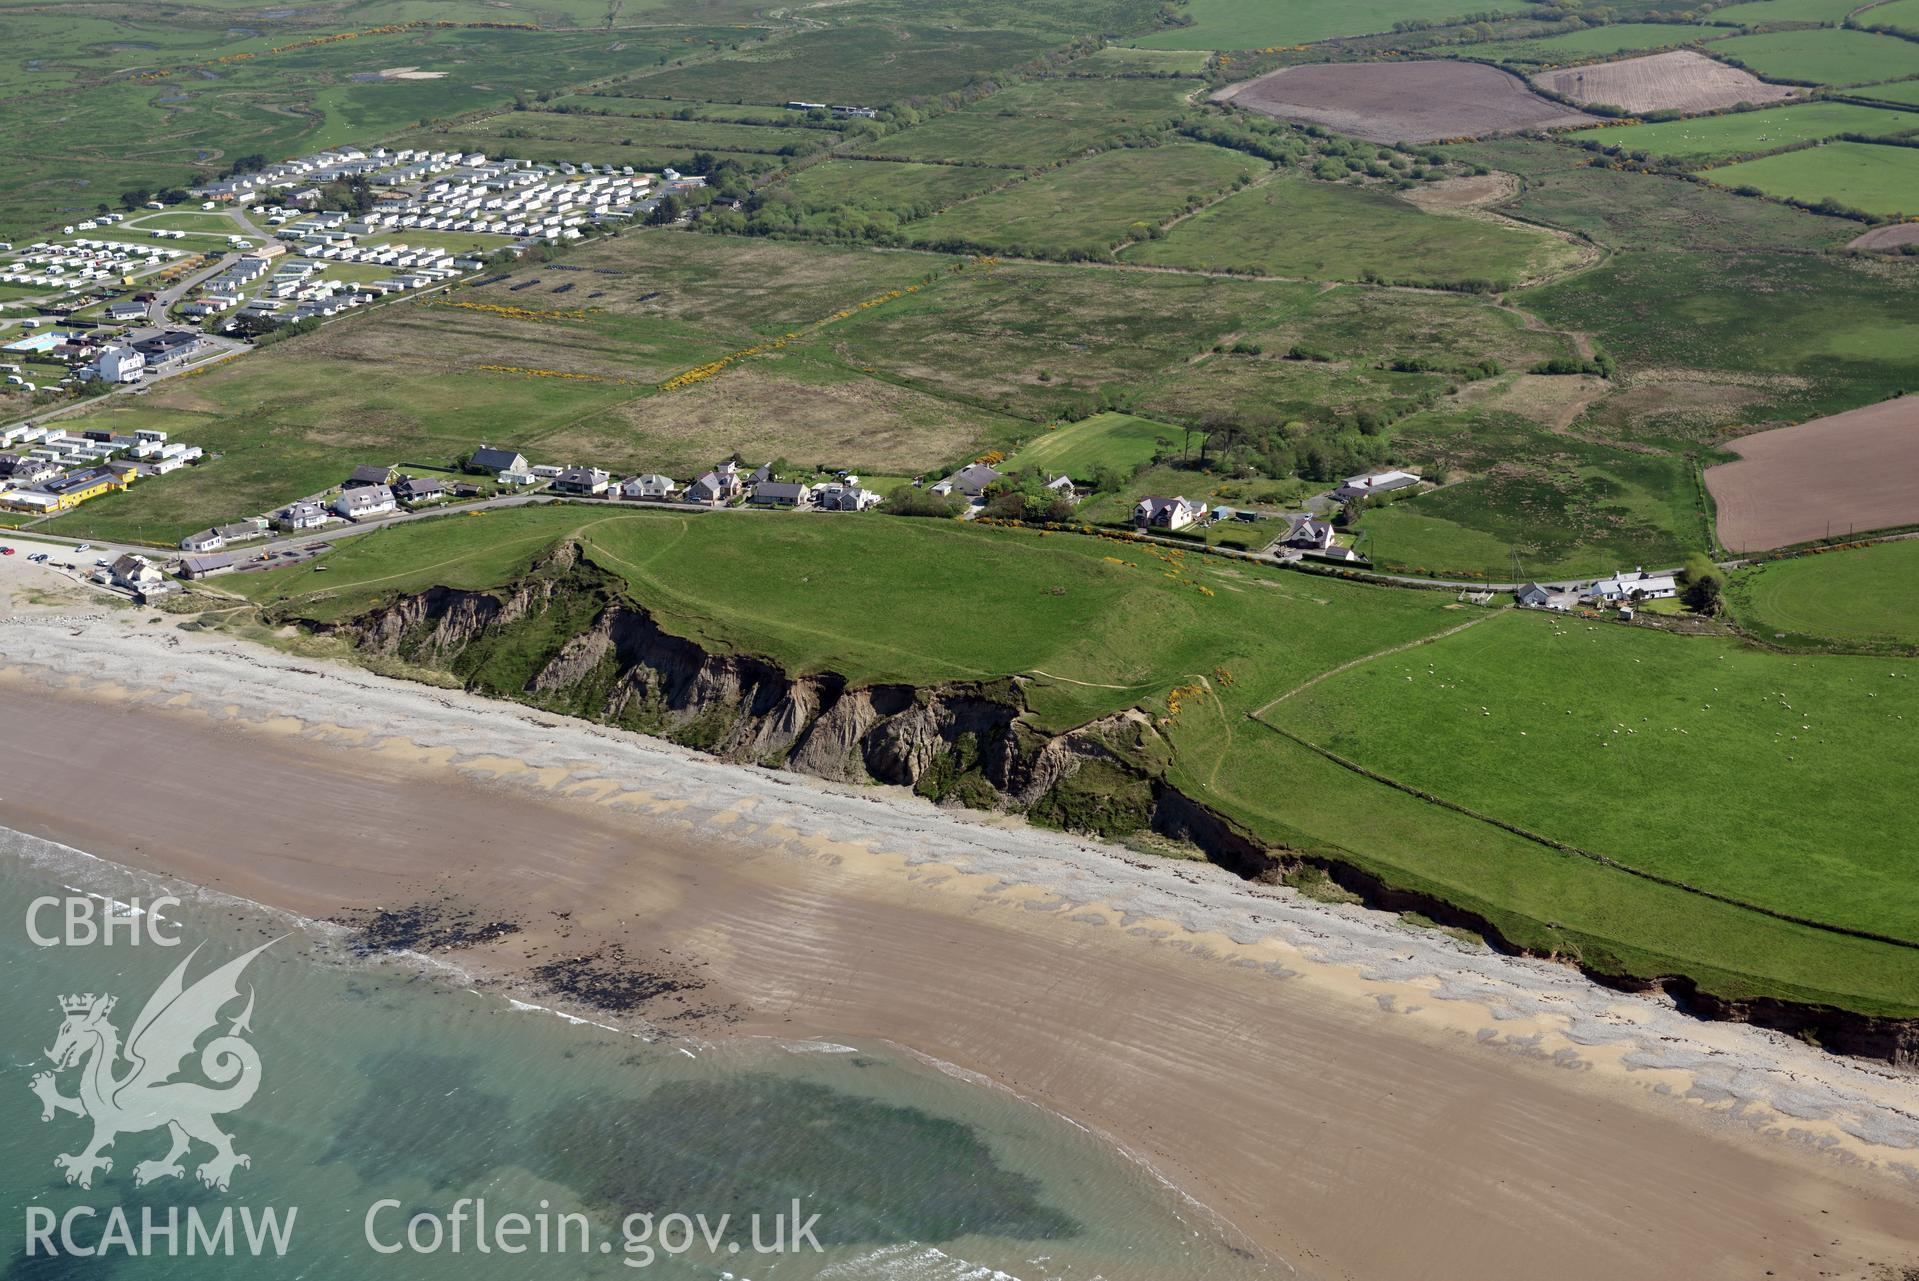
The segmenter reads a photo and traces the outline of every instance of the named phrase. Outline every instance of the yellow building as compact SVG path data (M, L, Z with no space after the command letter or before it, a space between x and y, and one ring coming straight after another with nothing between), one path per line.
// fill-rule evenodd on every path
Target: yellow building
M54 511L68 510L103 494L127 488L127 480L107 468L101 467L78 472L47 483L43 488L55 497Z

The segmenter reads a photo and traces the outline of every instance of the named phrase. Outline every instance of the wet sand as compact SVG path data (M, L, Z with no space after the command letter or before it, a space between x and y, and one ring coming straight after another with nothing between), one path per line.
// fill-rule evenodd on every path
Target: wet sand
M827 787L788 775L725 766L642 738L113 616L0 622L0 823L125 863L312 916L439 901L522 930L450 958L506 985L551 961L590 955L691 980L636 1014L668 1035L881 1038L1002 1085L1103 1134L1230 1225L1246 1245L1322 1278L1624 1278L1871 1277L1919 1261L1919 1089L1911 1076L1839 1060L1751 1028L1697 1024L1653 1001L1601 991L1560 967L1499 957L1355 908L1324 908L1200 865L1147 858L1005 823L948 815L898 792Z

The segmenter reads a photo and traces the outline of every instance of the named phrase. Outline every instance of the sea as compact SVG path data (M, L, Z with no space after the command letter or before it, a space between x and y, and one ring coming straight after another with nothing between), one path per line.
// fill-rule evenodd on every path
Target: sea
M886 1044L652 1038L506 997L432 958L358 956L346 930L120 868L65 847L0 827L0 1264L6 1279L297 1278L327 1279L722 1278L738 1281L1168 1281L1289 1275L1289 1268L1240 1249L1231 1230L1105 1140L992 1084ZM174 1121L227 1135L234 1156L224 1189L198 1177L223 1163L212 1144L191 1137L177 1177L165 1169ZM104 1112L118 1131L84 1187L68 1180ZM84 1054L64 1067L48 1054L72 1045Z

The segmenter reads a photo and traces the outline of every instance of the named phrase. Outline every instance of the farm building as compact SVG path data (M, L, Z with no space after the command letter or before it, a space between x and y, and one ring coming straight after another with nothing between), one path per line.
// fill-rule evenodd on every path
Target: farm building
M466 464L466 470L478 474L496 474L502 472L527 472L528 460L518 452L483 445L471 455Z
M1596 581L1586 594L1593 600L1605 603L1645 599L1662 599L1676 597L1678 590L1676 578L1673 574L1650 574L1639 568L1629 573L1620 571L1610 578Z
M1416 486L1422 482L1422 477L1399 469L1348 477L1334 492L1334 496L1343 502L1363 499L1378 494L1392 492Z
M179 576L189 579L198 579L232 571L235 565L233 556L222 554L191 556L183 558Z
M356 468L341 485L345 490L361 487L390 486L396 478L396 468L386 465L364 465Z

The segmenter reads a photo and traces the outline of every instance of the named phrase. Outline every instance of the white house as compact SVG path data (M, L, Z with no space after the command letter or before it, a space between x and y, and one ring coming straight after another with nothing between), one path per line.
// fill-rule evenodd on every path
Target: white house
M1156 529L1174 531L1185 529L1197 522L1205 513L1204 505L1190 502L1181 496L1171 498L1157 497L1143 498L1134 508L1134 523L1141 529Z
M842 512L860 512L879 505L883 500L883 496L860 485L855 477L848 477L845 481L824 483L814 488L814 499L820 510Z
M218 530L210 528L183 538L180 542L181 549L189 553L202 554L218 552L225 546L225 541Z
M649 473L624 481L619 487L619 498L633 500L670 500L680 488L671 478L661 474Z
M131 346L110 345L104 349L87 370L95 377L108 383L126 383L140 380L143 376L146 365L145 355Z
M128 553L121 556L112 563L111 577L114 584L133 592L142 592L163 581L165 576L159 566L142 556Z
M392 489L385 485L368 485L346 490L334 501L333 510L343 518L356 521L377 515L397 511L397 504Z
M1334 544L1335 532L1331 524L1308 516L1299 518L1289 530L1284 540L1286 546L1303 549L1324 550Z
M584 467L569 467L564 469L554 478L552 487L555 492L587 496L605 494L611 477L603 469Z
M994 482L1001 478L1001 473L992 466L982 463L972 463L933 485L932 492L943 495L958 493L969 498L977 498Z
M290 532L322 527L336 518L321 503L304 501L292 504L276 513L274 522Z
M1676 577L1671 574L1649 574L1640 567L1629 573L1620 570L1610 578L1595 582L1587 594L1591 599L1603 603L1627 601L1638 599L1662 599L1676 597L1678 593Z

